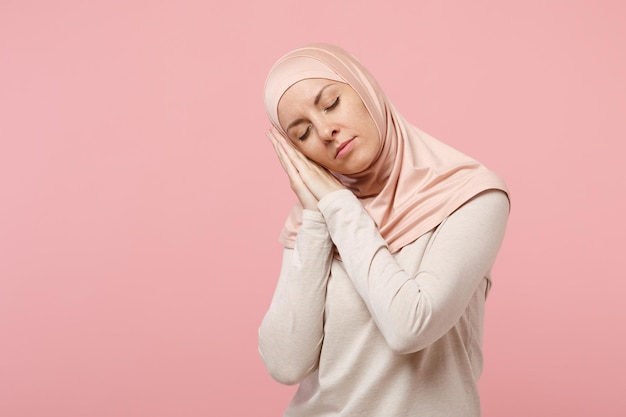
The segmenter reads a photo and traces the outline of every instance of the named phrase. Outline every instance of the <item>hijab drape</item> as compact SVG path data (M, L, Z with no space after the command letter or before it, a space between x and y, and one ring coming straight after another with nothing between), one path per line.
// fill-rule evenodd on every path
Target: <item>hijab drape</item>
M488 189L497 189L507 192L506 185L500 177L475 160L441 142L407 122L394 108L367 69L353 56L339 47L326 44L313 44L292 51L277 61L269 72L265 87L265 104L267 113L272 123L283 135L287 137L278 120L277 109L280 98L290 86L303 79L322 78L347 83L358 93L377 126L380 137L379 151L373 163L364 171L354 176L349 176L333 173L343 184L355 194L374 221L393 254L433 228L472 197ZM300 204L296 204L287 218L280 240L286 247L293 248L302 217L302 208Z

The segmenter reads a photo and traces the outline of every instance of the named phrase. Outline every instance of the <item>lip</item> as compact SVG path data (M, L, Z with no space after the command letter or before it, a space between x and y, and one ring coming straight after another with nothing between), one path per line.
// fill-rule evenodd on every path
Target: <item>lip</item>
M355 137L352 138L347 140L340 144L336 149L336 153L335 158L343 157L342 156L346 153L350 150L345 148L349 146L353 141L354 141ZM345 149L346 149L344 152L341 152Z

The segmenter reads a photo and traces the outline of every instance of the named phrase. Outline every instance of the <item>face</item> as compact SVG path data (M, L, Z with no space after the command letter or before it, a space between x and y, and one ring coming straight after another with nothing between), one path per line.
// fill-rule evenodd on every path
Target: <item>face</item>
M281 126L297 149L310 159L335 172L346 175L353 175L362 172L371 165L379 150L379 133L374 121L356 91L347 84L325 79L306 79L293 84L282 96L278 105L278 116Z

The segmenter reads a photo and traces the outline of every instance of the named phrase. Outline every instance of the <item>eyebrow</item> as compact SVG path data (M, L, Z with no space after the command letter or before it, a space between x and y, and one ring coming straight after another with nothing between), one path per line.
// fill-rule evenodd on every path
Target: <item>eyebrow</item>
M321 99L321 97L325 89L333 85L333 83L329 83L320 89L314 100L314 104L316 107L319 103ZM305 121L305 119L301 118L299 118L290 123L286 130L287 131L294 127L295 126Z

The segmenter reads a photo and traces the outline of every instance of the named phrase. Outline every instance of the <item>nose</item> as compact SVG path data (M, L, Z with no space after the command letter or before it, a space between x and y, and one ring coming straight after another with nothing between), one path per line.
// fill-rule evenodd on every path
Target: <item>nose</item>
M326 121L320 126L320 130L319 132L321 139L327 142L334 140L338 133L339 129L335 124L330 121Z

